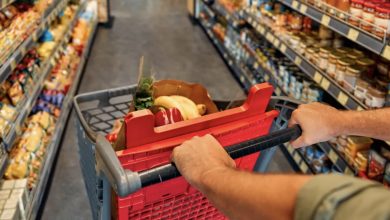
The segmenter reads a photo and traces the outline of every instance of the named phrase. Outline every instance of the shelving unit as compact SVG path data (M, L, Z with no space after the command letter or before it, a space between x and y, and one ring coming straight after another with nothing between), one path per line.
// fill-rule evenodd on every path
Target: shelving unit
M199 23L202 28L205 32L225 62L229 67L234 76L241 85L246 92L253 84L260 83L256 80L255 75L257 73L248 73L247 69L244 70L243 66L248 65L246 66L251 67L255 70L260 74L264 73L263 78L264 80L269 82L273 85L275 89L274 93L277 95L286 95L276 82L271 72L263 67L261 67L257 61L258 59L255 54L255 52L250 50L249 46L241 45L249 51L246 55L247 59L247 63L240 65L234 60L225 47L215 36L212 31L209 23L202 18L199 18ZM312 174L313 172L300 153L291 147L281 145L280 147L282 151L286 156L292 167L294 167L297 171L308 174ZM208 5L207 5L202 2L206 10L211 10ZM209 14L211 12L206 12Z
M334 15L325 12L307 3L307 1L289 0L278 0L278 1L307 16L327 27L331 29L341 35L353 41L375 53L389 60L390 60L390 47L388 44L388 40L386 37L382 39L355 26L351 26L347 21L341 19Z
M250 9L246 9L240 13L244 18L253 28L276 48L293 62L306 74L316 82L329 94L334 98L342 105L351 110L359 110L368 109L366 105L359 100L352 94L349 92L323 71L313 64L300 54L289 46L288 42L286 42L277 35L273 33L273 31L264 24L260 22L260 19L257 19L251 15Z
M18 106L22 107L18 110L19 113L15 121L7 135L3 138L3 142L1 144L6 150L10 151L17 136L21 135L21 128L26 119L34 105L43 87L43 83L46 78L55 64L55 59L57 59L60 53L69 40L71 35L71 31L76 23L79 13L85 8L85 4L80 5L78 10L75 14L73 21L69 24L65 31L65 35L57 45L54 49L51 55L48 59L43 62L41 69L42 71L40 75L38 80L34 83L34 87L31 93L21 105ZM66 5L62 6L65 7Z
M46 10L42 16L41 20L38 27L29 35L25 41L23 41L7 60L1 65L0 70L0 82L4 81L10 75L17 65L22 59L26 54L28 50L32 48L37 42L38 38L51 23L59 14L63 10L70 0L57 0L53 5Z
M51 173L53 161L58 150L60 142L68 117L70 113L73 102L73 98L76 92L85 65L89 54L97 27L98 22L96 20L93 24L93 28L89 37L88 44L85 48L81 57L81 60L78 66L75 78L64 100L62 105L61 114L57 121L56 125L55 132L49 145L47 148L47 152L46 157L43 168L40 175L40 180L38 184L31 193L31 201L27 213L28 219L35 219L44 194L44 192L50 173Z
M272 30L260 22L261 19L255 19L250 13L250 9L239 11L238 16L255 29L256 33L268 41L293 62L304 72L316 82L327 92L348 109L361 110L368 108L344 89L326 74L294 50L288 46L289 44L272 32ZM275 89L274 93L279 96L289 96L278 83L273 72L268 67L260 65L259 58L254 50L247 44L238 41L245 50L244 55L246 59L244 64L240 64L234 61L225 47L213 34L210 23L201 18L199 23L207 34L212 42L232 71L245 90L257 82L266 81L273 85ZM355 171L345 160L341 154L329 142L324 142L317 145L321 150L327 154L331 162L343 173L349 175L355 175ZM299 151L294 149L288 144L285 146L280 146L280 148L292 166L300 172L308 174L315 174L309 163ZM204 10L208 15L210 19L214 19L216 14L228 14L223 8L217 4L210 6L202 2L201 3ZM226 19L231 27L236 28L233 19ZM249 67L252 71L243 71L243 66ZM263 80L253 80L260 77ZM233 17L229 14L229 18Z

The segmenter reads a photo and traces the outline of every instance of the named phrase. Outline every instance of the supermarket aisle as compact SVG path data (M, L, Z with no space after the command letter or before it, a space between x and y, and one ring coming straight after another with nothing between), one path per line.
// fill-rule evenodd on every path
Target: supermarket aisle
M112 5L112 12L116 19L113 29L100 29L96 37L92 51L79 91L83 92L128 85L136 82L139 57L143 55L151 62L158 73L155 78L175 78L200 83L207 87L213 97L224 99L234 98L238 93L241 97L244 95L238 85L204 33L200 28L191 24L187 16L185 1L181 0L113 0ZM91 213L79 165L74 129L74 115L72 115L62 145L52 183L43 212L42 219L91 219Z
M200 27L192 25L187 16L185 1L179 0L112 0L112 13L116 18L113 29L100 29L96 37L92 52L78 93L117 87L136 83L138 64L140 56L145 55L148 61L152 62L157 72L156 79L172 78L201 83L208 89L212 97L219 99L231 99L244 96L243 92ZM79 165L77 148L74 130L74 114L73 114L64 137L53 179L42 215L42 219L91 219L91 213ZM273 169L278 171L283 164L273 164Z

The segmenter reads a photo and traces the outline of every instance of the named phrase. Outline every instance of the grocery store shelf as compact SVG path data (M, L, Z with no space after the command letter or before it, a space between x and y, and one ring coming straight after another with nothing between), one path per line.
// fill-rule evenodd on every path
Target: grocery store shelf
M346 108L352 110L360 110L367 109L367 106L346 90L334 80L316 66L307 60L306 58L299 54L293 49L289 45L289 43L287 43L276 35L273 34L272 30L271 30L263 24L257 21L258 19L253 18L246 9L242 14L244 18L259 34L263 36L271 43L282 53L298 66L302 71L310 77L321 86L324 90L338 101L342 105Z
M199 22L201 26L206 33L210 40L214 45L229 67L234 76L240 83L244 90L247 92L254 83L256 83L254 79L243 70L240 67L234 60L225 47L214 35L212 31L205 22L201 19L198 20L201 22Z
M93 28L89 37L88 43L84 51L79 65L77 69L76 75L71 87L68 92L62 106L61 114L56 123L55 132L50 143L47 148L46 156L40 176L40 179L36 187L32 190L31 195L31 199L28 208L27 215L28 219L35 219L37 215L46 187L47 182L53 167L53 162L58 150L61 139L67 120L72 108L73 97L76 92L86 62L88 58L89 53L97 27L97 20L93 24Z
M10 129L8 133L3 139L1 145L4 145L4 149L9 151L12 147L15 140L17 136L21 135L21 129L26 119L30 113L37 100L40 93L44 85L44 81L47 77L51 70L56 64L55 60L59 57L60 53L68 42L71 36L72 30L76 23L79 13L84 9L86 4L82 3L79 8L75 14L74 18L69 24L65 31L65 35L53 50L51 56L46 60L42 66L40 75L38 79L34 84L34 87L22 105L17 105L21 107L18 110L18 115Z
M60 0L51 7L45 11L41 19L39 27L23 41L6 61L1 65L0 70L0 80L1 82L7 79L12 72L20 61L21 61L28 51L30 49L35 45L38 40L39 36L43 33L46 28L50 26L51 22L56 18L59 13L63 10L70 0Z
M375 53L384 57L390 61L390 47L387 43L386 38L382 39L359 28L349 25L347 21L342 20L334 15L329 14L317 9L304 1L290 0L278 0L278 1L307 16L327 27L331 29L341 35L353 41Z
M354 169L350 166L349 165L336 149L328 142L323 142L316 145L326 154L332 163L343 173L347 175L351 175L353 176L356 174L355 173Z
M226 10L226 9L217 2L215 2L212 6L213 9L219 14L226 19L227 22L233 26L231 27L238 28L239 26L242 22L240 18L237 14L231 13L227 11Z
M290 144L284 144L286 145L281 145L280 148L282 152L295 170L304 174L314 174L313 170L312 170L307 162L304 158L302 154L297 150L293 148Z

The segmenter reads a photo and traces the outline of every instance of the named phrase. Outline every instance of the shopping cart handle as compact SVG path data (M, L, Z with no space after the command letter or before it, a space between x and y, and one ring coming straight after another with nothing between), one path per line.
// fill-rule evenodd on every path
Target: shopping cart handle
M138 190L143 187L163 182L167 180L172 179L181 175L174 164L169 164L150 169L151 170L143 171L138 173L123 169L114 151L108 141L102 135L98 135L96 145L96 154L97 168L105 174L112 187L120 197L126 196ZM234 159L248 155L294 140L300 136L302 132L301 128L297 124L289 128L277 131L265 136L257 138L237 144L226 147L224 148L230 156Z
M301 135L302 131L299 125L295 125L290 128L284 129L277 131L265 136L257 138L237 144L226 147L224 148L230 156L235 159L255 153L296 139ZM174 164L166 164L168 165L161 166L145 171L139 172L142 188L147 186L158 183L177 177L181 175L177 169Z

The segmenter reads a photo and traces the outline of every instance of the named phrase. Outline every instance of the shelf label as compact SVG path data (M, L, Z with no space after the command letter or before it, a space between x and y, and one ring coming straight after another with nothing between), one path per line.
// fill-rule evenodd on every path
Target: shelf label
M355 41L356 41L359 35L359 32L353 28L350 28L348 32L348 35L347 36L350 40Z
M265 74L264 77L265 81L269 81L270 78L268 74Z
M330 22L330 17L326 15L323 15L321 20L321 24L325 26L328 26Z
M36 42L37 40L37 34L35 31L32 36L33 41Z
M382 54L383 57L389 60L390 60L390 46L386 46Z
M254 69L257 70L259 66L259 65L256 61L253 66Z
M300 167L302 172L305 173L307 173L308 169L308 165L307 167L306 163L302 163Z
M329 160L330 159L333 163L334 165L336 163L338 159L338 155L335 153L333 149L328 153Z
M259 31L263 36L265 33L265 29L262 25L258 25L259 29Z
M346 166L345 171L344 169L344 174L350 175L354 175L353 171L349 169L350 168Z
M233 64L232 60L229 60L228 63L230 66Z
M245 80L245 79L243 75L240 76L240 80L243 84Z
M304 4L302 4L300 8L300 12L303 14L305 14L307 10L307 6Z
M293 157L296 162L299 163L301 162L301 158L299 154L296 152Z
M51 65L54 67L56 63L55 59L53 57L50 61Z
M230 19L230 15L228 14L226 14L226 19L229 20Z
M239 26L238 25L238 24L235 20L233 23L234 28L235 27Z
M277 49L280 45L280 43L279 39L275 38L274 43L274 45Z
M291 8L298 9L299 4L298 1L294 0L293 1L291 6L293 7Z
M302 59L298 56L296 56L294 60L294 63L298 66L300 66L301 62L302 64Z
M338 94L337 100L338 100L340 104L344 105L346 104L348 100L348 96L343 92L340 91L339 96Z
M227 54L225 53L224 52L223 56L226 60L227 57Z
M286 53L286 49L287 49L285 44L282 43L280 49L280 50L282 53Z
M323 77L322 76L319 72L315 72L314 77L314 81L318 83L319 85Z
M364 109L360 106L358 106L357 109L357 111L363 111Z
M16 63L15 58L12 58L10 65L12 70L14 70L15 69L17 64Z
M272 37L272 35L269 31L266 35L266 39L270 42L272 42L272 39L271 41Z
M277 87L275 90L275 94L279 96L281 95L281 90Z
M330 86L330 82L325 78L323 78L321 82L321 84L320 84L323 89L328 90L329 86Z

